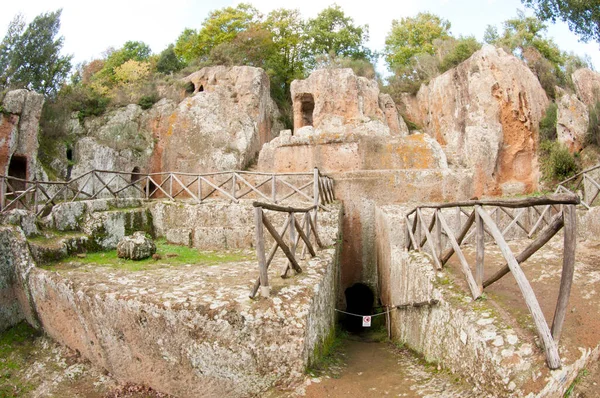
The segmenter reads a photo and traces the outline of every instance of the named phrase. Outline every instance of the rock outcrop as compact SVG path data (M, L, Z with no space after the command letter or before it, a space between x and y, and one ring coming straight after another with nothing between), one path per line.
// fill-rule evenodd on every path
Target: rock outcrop
M569 94L557 87L556 90L558 99L556 99L557 109L557 119L556 123L557 141L565 145L571 153L581 152L585 144L585 140L589 124L589 115L588 108L584 103L579 100L575 94Z
M572 79L576 90L577 95L582 102L589 106L595 105L596 101L600 101L600 73L595 72L587 68L577 69L572 75Z
M294 126L294 135L301 129L311 125L315 133L368 133L372 135L387 135L391 134L404 135L408 133L405 123L399 116L394 103L389 95L381 94L376 81L356 76L351 69L321 69L314 72L306 80L294 80L291 85L291 94L293 102Z
M7 92L2 102L3 111L0 115L0 174L26 179L41 178L41 171L37 166L38 142L37 137L44 99L43 95L23 89Z
M485 194L498 195L531 192L536 189L538 178L537 146L539 122L548 105L548 99L536 76L517 58L494 46L486 45L458 66L431 80L429 84L422 86L416 96L404 95L402 106L410 119L421 126L442 145L451 165L475 170L475 191L477 195Z
M151 257L156 251L156 246L152 240L147 237L145 231L135 231L132 235L123 237L117 245L117 257L132 260L141 260Z
M92 169L114 170L130 172L151 172L174 171L195 173L244 168L255 159L262 145L276 136L282 127L276 105L270 96L270 85L267 75L262 69L244 66L234 67L215 66L201 69L178 82L181 87L182 102L164 98L145 111L138 105L133 104L109 112L102 116L86 118L82 126L75 117L71 122L71 131L79 138L73 150L74 166L71 175L76 176Z

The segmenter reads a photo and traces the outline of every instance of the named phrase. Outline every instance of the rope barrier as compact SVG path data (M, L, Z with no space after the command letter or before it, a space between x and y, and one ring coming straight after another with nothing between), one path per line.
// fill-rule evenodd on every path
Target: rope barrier
M334 309L334 311L348 315L360 317L369 316L373 317L387 314L391 312L395 309L401 309L411 307L418 307L430 305L435 305L439 303L439 300L435 299L431 299L431 300L420 302L411 303L388 307L389 309L386 311L374 314L366 315L357 314L344 311L338 309ZM385 308L386 306L381 307Z

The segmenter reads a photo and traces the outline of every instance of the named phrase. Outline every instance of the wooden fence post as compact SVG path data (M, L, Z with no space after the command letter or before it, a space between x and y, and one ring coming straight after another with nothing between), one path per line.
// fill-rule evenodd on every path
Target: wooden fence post
M313 191L314 199L313 204L316 206L314 210L313 223L314 234L318 234L317 225L317 218L319 202L319 172L318 168L315 167L313 171Z
M268 284L268 276L267 272L263 225L263 211L261 207L255 207L255 238L256 248L259 266L260 292L262 297L269 297L270 291Z
M478 210L481 206L475 206L476 239L476 268L475 279L478 287L483 294L484 261L485 241L485 234L483 222L482 218L479 214Z
M273 203L277 204L276 181L276 176L273 172L271 180L272 198Z
M5 206L5 191L6 193L5 177L3 176L1 177L0 178L0 210L4 210Z
M557 343L561 333L570 294L574 272L576 244L576 213L574 205L563 205L563 217L564 227L563 232L564 236L563 265L558 298L552 326L552 336Z

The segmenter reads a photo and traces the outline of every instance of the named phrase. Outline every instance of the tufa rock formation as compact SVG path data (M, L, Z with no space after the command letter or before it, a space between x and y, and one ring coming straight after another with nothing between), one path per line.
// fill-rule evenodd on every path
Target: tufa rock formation
M314 72L306 80L294 80L291 85L291 94L293 102L294 128L294 134L301 134L302 129L311 126L315 132L340 133L364 133L386 135L392 134L399 135L406 135L408 130L403 120L399 117L394 103L390 96L379 92L377 81L356 76L351 68L344 69L321 69Z
M78 139L73 151L75 165L71 174L75 176L92 169L146 172L176 171L193 173L244 168L255 159L262 145L277 135L281 128L277 107L270 97L270 84L267 76L262 69L244 66L232 67L217 66L204 68L180 81L182 101L178 103L171 99L163 99L147 110L142 110L140 106L133 104L112 111L98 117L87 117L82 126L77 119L71 120L70 130Z
M43 95L23 89L7 92L2 102L3 111L0 115L0 174L25 179L42 178L42 171L38 168L37 157L39 146L37 136L44 99ZM18 189L20 187L12 187Z
M589 115L588 108L584 103L579 100L575 94L569 94L558 87L556 89L557 97L556 101L557 109L557 119L556 123L557 141L565 145L571 153L580 152L584 147L589 124Z
M593 106L598 101L600 101L600 74L587 68L577 69L572 75L572 79L576 90L577 95L582 102L589 106Z
M474 170L475 194L502 195L530 192L536 190L538 178L537 146L539 122L548 106L549 101L537 78L520 60L501 49L487 45L458 66L431 80L428 85L423 85L416 96L404 95L402 106L407 116L414 122L423 126L424 131L436 139L443 147L451 165Z

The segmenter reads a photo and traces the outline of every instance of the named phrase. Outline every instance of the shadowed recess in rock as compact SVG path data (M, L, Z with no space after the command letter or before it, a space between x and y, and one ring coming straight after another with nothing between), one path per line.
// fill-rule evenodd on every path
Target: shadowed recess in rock
M360 283L356 283L345 290L345 296L347 305L345 311L351 314L364 315L371 315L374 301L374 295L371 289L367 285ZM343 314L343 317L341 321L344 328L348 331L354 333L359 333L365 330L362 325L362 317L359 316Z

